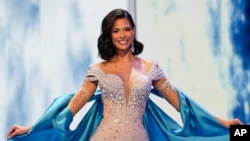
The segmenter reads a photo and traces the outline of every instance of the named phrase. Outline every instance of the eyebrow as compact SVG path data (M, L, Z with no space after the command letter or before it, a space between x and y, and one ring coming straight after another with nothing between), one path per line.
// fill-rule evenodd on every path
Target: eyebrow
M123 28L122 29L131 28L132 30L132 26L126 26ZM113 29L119 29L121 28L114 28L116 27L112 28Z

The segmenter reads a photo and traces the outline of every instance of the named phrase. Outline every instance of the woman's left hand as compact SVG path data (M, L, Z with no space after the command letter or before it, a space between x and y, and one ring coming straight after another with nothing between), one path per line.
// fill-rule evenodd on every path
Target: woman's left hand
M230 125L243 125L243 124L237 117L236 119L232 119L226 120L221 121L221 122L225 127L230 128Z

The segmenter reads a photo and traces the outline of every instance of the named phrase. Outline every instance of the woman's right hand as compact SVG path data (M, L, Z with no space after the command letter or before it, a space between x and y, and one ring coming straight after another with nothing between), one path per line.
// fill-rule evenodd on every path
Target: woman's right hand
M11 138L18 135L26 134L31 128L31 126L25 126L13 125L9 130L7 136L7 138Z

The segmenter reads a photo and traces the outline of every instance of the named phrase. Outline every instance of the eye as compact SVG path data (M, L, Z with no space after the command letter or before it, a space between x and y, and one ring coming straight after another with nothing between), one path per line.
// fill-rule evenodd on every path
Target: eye
M117 33L119 31L117 30L112 30L112 33Z
M126 28L125 31L131 31L133 29L131 28Z

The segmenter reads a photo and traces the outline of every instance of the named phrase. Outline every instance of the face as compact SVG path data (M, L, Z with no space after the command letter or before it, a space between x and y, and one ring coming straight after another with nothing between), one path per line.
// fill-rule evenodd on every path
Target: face
M112 41L117 50L124 51L125 51L129 50L132 42L134 38L135 28L132 28L130 22L125 18L121 18L123 19L118 19L115 21L111 31L111 35Z

